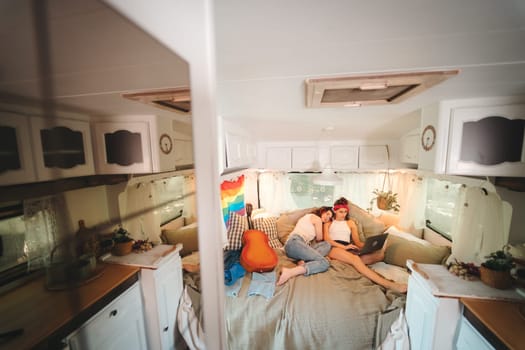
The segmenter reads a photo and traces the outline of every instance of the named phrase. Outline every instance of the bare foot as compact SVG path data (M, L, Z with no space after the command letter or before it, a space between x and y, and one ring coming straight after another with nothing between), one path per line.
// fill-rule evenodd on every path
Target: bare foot
M301 260L297 262L297 265L300 266L304 266L305 265L305 261L303 260Z
M282 267L278 273L278 280L276 284L278 286L279 286L287 282L292 276L291 270L290 268Z

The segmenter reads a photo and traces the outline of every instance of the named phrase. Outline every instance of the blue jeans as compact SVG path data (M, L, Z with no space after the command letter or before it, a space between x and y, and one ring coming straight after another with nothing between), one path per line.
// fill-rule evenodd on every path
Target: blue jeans
M296 234L292 234L288 239L284 247L287 256L293 259L300 260L304 260L306 271L305 276L322 272L328 270L330 263L325 257L331 251L331 246L328 242L324 241L312 244L312 246L308 245L302 237Z

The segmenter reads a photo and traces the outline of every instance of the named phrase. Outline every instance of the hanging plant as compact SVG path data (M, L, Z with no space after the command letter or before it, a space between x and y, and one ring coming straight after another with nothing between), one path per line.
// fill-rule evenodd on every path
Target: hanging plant
M374 200L378 208L382 210L392 210L399 213L400 207L397 201L397 193L393 193L391 190L385 191L385 184L388 177L388 187L391 188L389 173L388 169L385 173L382 190L376 189L372 193L376 196L371 199L370 204L368 211L371 211L373 206Z
M376 189L372 192L375 196L370 202L370 206L369 211L371 210L374 202L375 201L378 208L382 210L394 210L395 212L399 212L400 206L397 201L397 193L393 193L392 191L384 191Z

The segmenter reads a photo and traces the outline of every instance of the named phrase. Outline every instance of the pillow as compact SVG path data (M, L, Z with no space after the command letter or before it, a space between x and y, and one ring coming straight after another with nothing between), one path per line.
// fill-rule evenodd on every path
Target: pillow
M173 244L182 243L183 247L180 253L181 257L191 254L193 252L198 251L198 233L197 222L174 230L172 229L162 229L161 236L165 242L169 244Z
M383 222L379 220L365 210L356 205L349 201L350 217L357 221L358 225L358 230L360 230L360 237L363 242L366 238L383 233L386 227ZM362 228L359 227L360 224Z
M228 224L227 234L228 240L228 244L224 250L240 250L242 246L242 236L244 231L248 230L248 223L246 217L238 214L234 212L231 212L229 217Z
M185 225L185 219L183 216L179 216L179 217L173 220L172 220L161 226L161 229L172 230L176 230L180 228Z
M289 212L284 213L277 219L276 224L277 231L279 240L283 244L285 244L288 237L294 228L298 220L303 216L309 213L314 212L317 208L313 208L301 209Z
M390 234L386 243L384 262L389 264L406 267L406 260L410 259L417 263L432 264L443 264L451 253L450 247L444 246L439 246L431 243L423 244L420 242L406 239L394 234ZM414 239L418 239L415 236Z
M254 229L264 232L268 236L269 242L270 247L275 248L282 248L283 246L279 239L277 229L276 223L277 219L276 217L269 217L265 218L257 218L252 221Z
M431 245L431 242L428 241L420 238L411 233L403 231L399 229L395 226L390 226L385 232L398 237L403 238L407 240L412 241L419 243L423 245Z

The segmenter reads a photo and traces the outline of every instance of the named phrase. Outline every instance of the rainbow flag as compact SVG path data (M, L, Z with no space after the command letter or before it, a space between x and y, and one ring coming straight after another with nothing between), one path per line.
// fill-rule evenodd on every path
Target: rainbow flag
M231 212L235 212L240 215L245 215L244 190L244 175L240 175L236 180L232 181L223 181L221 184L221 202L222 212L225 224L228 224L229 217Z

